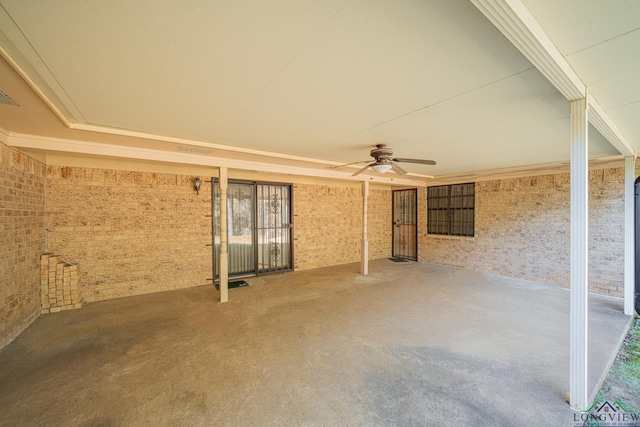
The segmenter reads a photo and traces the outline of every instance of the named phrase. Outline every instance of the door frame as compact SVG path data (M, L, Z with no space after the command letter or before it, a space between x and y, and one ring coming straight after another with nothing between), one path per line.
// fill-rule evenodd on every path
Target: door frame
M252 223L252 242L254 257L254 270L251 272L246 272L233 274L229 274L229 278L235 278L252 277L269 274L280 273L294 270L294 252L293 199L293 184L289 183L235 179L229 179L227 183L242 184L252 184L253 190ZM289 222L289 268L265 271L261 271L259 267L258 256L258 236L257 229L258 225L257 190L259 185L268 185L285 186L289 187L288 196ZM215 213L216 196L220 194L215 192L219 185L219 178L212 177L211 203L212 239L212 263L213 283L219 282L218 267L219 260L215 240L219 230L216 226L216 218Z

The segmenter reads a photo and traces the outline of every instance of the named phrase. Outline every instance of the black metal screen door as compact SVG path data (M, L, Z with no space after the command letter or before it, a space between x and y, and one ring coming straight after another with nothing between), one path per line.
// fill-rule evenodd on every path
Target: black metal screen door
M292 235L291 212L291 185L258 183L256 188L257 192L257 225L256 229L257 241L257 273L287 270L292 269Z
M279 184L229 181L227 192L227 213L229 276L244 276L292 269L291 185ZM220 198L218 181L214 180L213 187L214 251L214 278L219 279L219 270L216 259L220 249Z
M411 189L407 190L393 190L393 256L408 259L417 260L417 189Z

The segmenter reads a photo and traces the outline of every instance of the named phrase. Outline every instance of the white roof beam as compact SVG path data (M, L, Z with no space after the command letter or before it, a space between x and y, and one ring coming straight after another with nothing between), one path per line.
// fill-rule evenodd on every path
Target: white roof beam
M620 132L612 121L599 104L595 101L591 95L586 96L589 109L589 121L620 153L626 157L636 157L636 153Z
M586 87L564 58L554 44L520 0L470 0L529 60L569 101L574 101L585 97Z
M559 90L569 102L587 97L587 89L585 85L568 63L552 41L520 0L470 0L552 84ZM597 102L589 95L588 106L590 111L589 120L600 133L624 156L636 156L635 151L624 138L617 128Z

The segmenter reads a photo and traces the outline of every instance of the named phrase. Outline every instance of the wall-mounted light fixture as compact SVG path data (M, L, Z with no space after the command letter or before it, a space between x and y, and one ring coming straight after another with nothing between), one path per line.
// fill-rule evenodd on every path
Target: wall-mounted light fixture
M198 195L199 195L199 190L201 186L202 182L199 177L196 177L193 181L193 186Z

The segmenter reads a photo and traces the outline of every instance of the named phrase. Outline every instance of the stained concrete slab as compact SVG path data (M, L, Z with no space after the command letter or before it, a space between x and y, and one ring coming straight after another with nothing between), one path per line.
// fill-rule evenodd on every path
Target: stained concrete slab
M146 425L171 426L404 426L447 425L503 426L575 425L568 403L569 293L565 289L431 265L380 260L370 263L370 276L360 276L357 264L248 279L253 286L230 290L230 303L219 305L213 285L89 304L79 310L42 316L11 344L0 351L0 426L123 426ZM620 299L590 296L590 386L595 390L630 324Z

